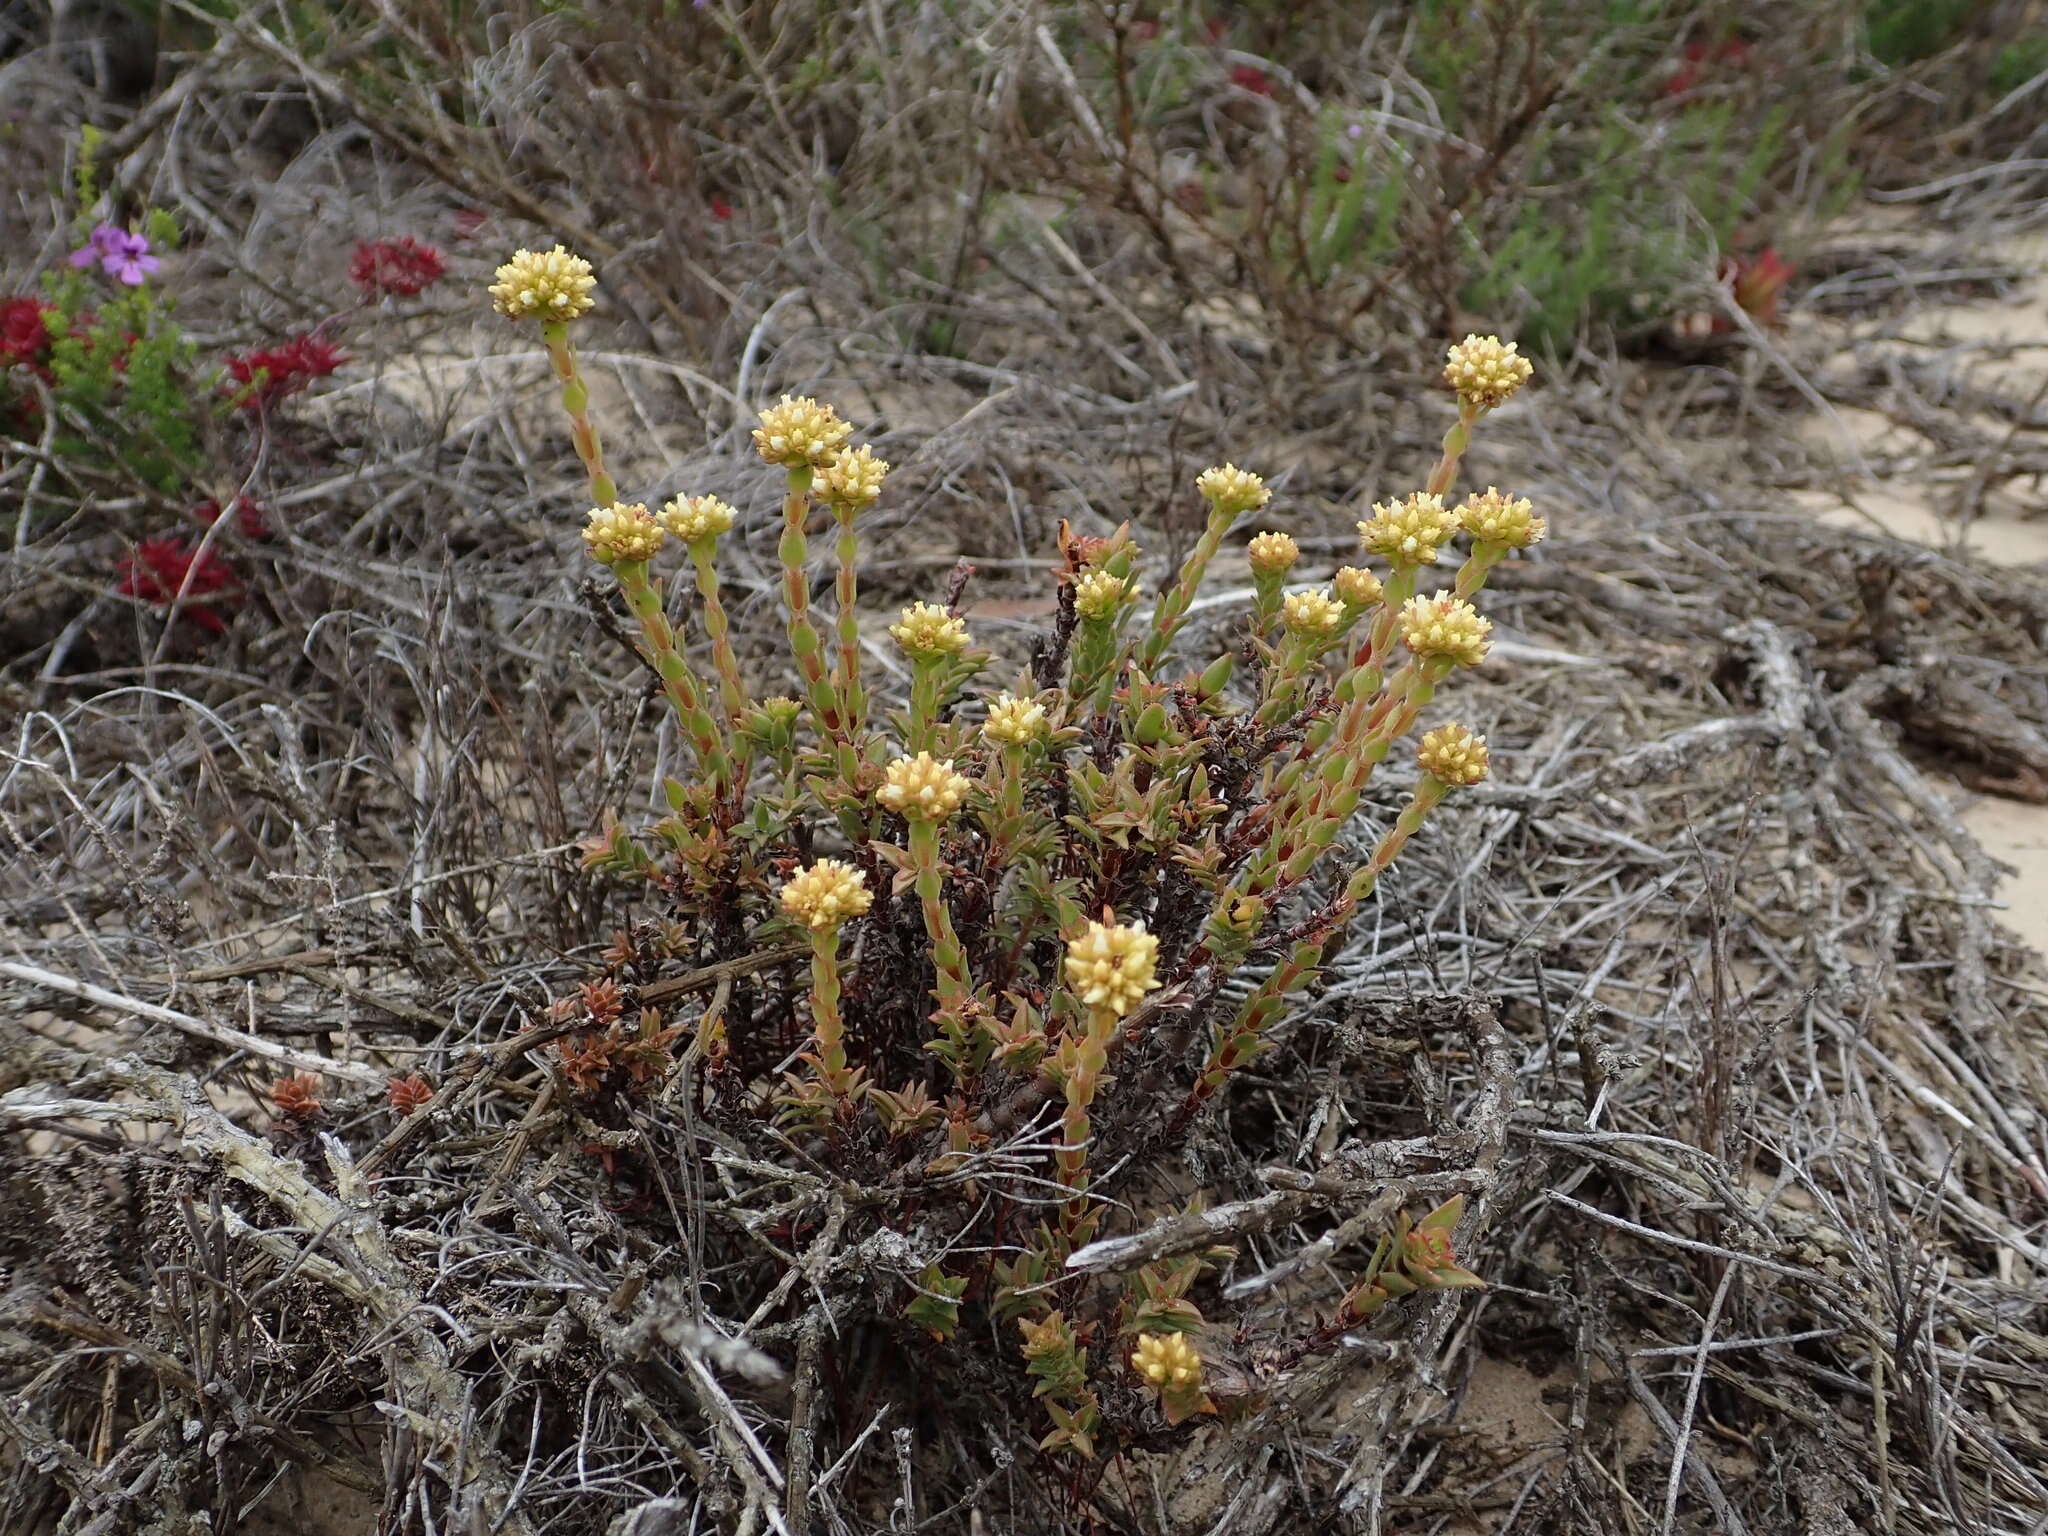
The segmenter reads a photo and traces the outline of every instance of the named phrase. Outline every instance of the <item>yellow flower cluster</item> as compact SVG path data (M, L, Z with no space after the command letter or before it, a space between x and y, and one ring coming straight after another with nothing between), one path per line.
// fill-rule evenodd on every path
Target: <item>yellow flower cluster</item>
M830 463L853 428L838 418L833 408L812 398L783 395L779 403L760 412L760 425L751 433L756 447L765 463L793 468L807 466L821 467Z
M1504 495L1490 485L1484 493L1470 496L1458 507L1456 515L1466 531L1476 542L1524 549L1542 539L1546 531L1546 520L1533 516L1530 500Z
M1309 590L1286 595L1282 607L1282 623L1289 634L1306 639L1321 639L1335 633L1343 623L1344 611L1340 603L1321 590Z
M496 280L488 290L499 313L515 319L574 320L593 306L594 272L589 262L558 245L544 254L521 249L496 270Z
M1199 1386L1202 1374L1202 1363L1199 1353L1185 1334L1142 1334L1131 1357L1132 1367L1153 1387L1162 1391L1184 1391Z
M1383 595L1382 582L1373 572L1360 567L1346 566L1340 568L1333 576L1333 587L1338 598L1346 604L1360 608L1370 607L1379 603Z
M1125 925L1091 920L1081 936L1069 942L1065 958L1066 980L1086 1007L1106 1009L1121 1017L1129 1013L1145 995L1159 985L1155 974L1159 941L1139 923Z
M918 601L903 609L899 622L889 627L889 631L907 655L915 659L928 659L964 651L969 643L969 634L964 621L951 615L940 605Z
M1232 517L1263 507L1269 501L1271 493L1260 476L1227 463L1203 472L1196 480L1197 491L1219 512Z
M594 508L589 512L583 536L593 557L607 565L648 561L659 551L666 537L663 525L650 515L644 504L614 503L608 507Z
M1283 532L1267 531L1255 535L1247 544L1247 556L1253 570L1269 574L1285 573L1300 559L1300 547L1291 536Z
M786 913L812 930L829 930L868 912L874 896L867 888L864 874L847 863L824 857L788 881L781 890L781 903Z
M1007 692L999 695L990 705L983 733L991 739L1008 745L1023 745L1041 738L1046 732L1048 721L1046 708L1034 699L1018 697Z
M867 445L840 450L819 470L818 483L829 503L857 510L873 504L878 498L890 466L888 462L877 457Z
M1398 567L1428 565L1436 561L1439 546L1450 538L1456 526L1454 515L1445 509L1441 496L1418 492L1399 502L1373 505L1374 516L1356 524L1363 547Z
M1489 410L1513 396L1534 372L1529 361L1519 355L1516 343L1502 343L1498 337L1472 335L1449 349L1443 378L1466 402Z
M1416 596L1403 607L1400 618L1403 640L1417 657L1445 657L1464 667L1478 666L1488 652L1491 624L1469 603L1441 589L1432 597Z
M875 792L879 803L911 820L943 820L959 809L971 787L971 781L954 771L953 760L936 760L927 752L920 752L914 757L900 757L886 767L884 784Z
M1098 620L1110 618L1132 591L1130 581L1105 571L1089 571L1075 583L1075 609L1084 618Z
M664 504L658 514L658 520L667 532L686 544L721 535L733 528L736 516L735 510L716 496L676 497Z
M1484 737L1474 734L1462 725L1448 724L1427 732L1418 744L1417 761L1422 772L1449 786L1471 786L1487 777L1489 765L1487 744Z

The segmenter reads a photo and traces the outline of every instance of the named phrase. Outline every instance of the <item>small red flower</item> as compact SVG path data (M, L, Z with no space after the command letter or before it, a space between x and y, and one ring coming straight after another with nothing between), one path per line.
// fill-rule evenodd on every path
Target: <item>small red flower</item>
M1729 39L1711 48L1705 41L1696 39L1685 46L1680 62L1661 87L1662 94L1668 97L1681 97L1696 89L1723 66L1732 71L1748 67L1750 50L1748 43L1738 39Z
M227 623L212 606L197 599L232 597L239 584L232 568L210 550L202 552L172 536L143 540L121 563L118 593L167 607L183 592L187 602L180 615L213 634L224 633Z
M229 356L224 360L233 380L247 389L240 408L255 409L270 406L303 389L314 380L331 374L348 359L339 349L314 332L293 338L278 347Z
M355 248L350 267L350 278L368 294L385 293L408 297L415 296L444 275L446 268L444 256L437 248L407 235L385 240L359 243Z
M300 1121L308 1121L322 1115L323 1108L317 1095L319 1079L309 1074L299 1073L278 1080L271 1086L271 1096L274 1106L281 1115Z
M453 221L457 238L463 240L474 239L489 217L485 211L471 208L463 208L455 211Z
M728 221L733 217L734 209L731 204L714 194L709 200L709 210L714 219L722 222Z
M1736 305L1762 325L1771 326L1779 322L1778 306L1780 295L1795 273L1795 268L1783 260L1773 248L1766 248L1752 258L1722 258L1717 275L1720 281L1729 285ZM1731 331L1732 323L1723 315L1716 315L1712 327L1716 333Z
M54 307L38 299L22 297L0 301L0 367L21 365L37 368L45 359L52 339L45 316L55 312Z
M1269 97L1273 94L1273 84L1265 73L1250 65L1239 65L1232 69L1230 78L1233 85L1257 95Z
M430 1101L435 1091L432 1085L417 1073L405 1077L394 1076L389 1079L387 1094L390 1103L400 1116L407 1116Z
M1160 34L1161 28L1159 21L1151 18L1138 18L1130 24L1129 35L1136 42L1150 42L1156 40Z
M271 537L265 511L259 503L245 497L237 499L234 505L235 524L242 536L251 540L263 540ZM218 520L222 512L217 500L209 499L193 507L193 515L202 525L210 526Z

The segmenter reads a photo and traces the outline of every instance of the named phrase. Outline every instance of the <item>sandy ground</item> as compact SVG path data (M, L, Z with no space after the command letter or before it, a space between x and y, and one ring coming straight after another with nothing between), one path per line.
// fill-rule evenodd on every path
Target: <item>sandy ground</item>
M1821 520L1847 527L1880 528L1893 536L2014 569L2036 569L2048 581L2048 490L2037 477L2020 477L1986 488L1980 515L1965 521L1951 515L1968 493L1970 472L1933 466L1937 445L1891 412L1840 407L1811 417L1803 433L1815 448L1833 455L1842 476L1837 490L1796 494ZM1935 369L1976 391L1994 392L2028 410L2017 428L2001 425L1994 436L2010 431L2014 446L2048 439L2048 234L2032 233L1996 241L1982 252L1982 265L2005 264L2027 275L2002 299L1921 303L1906 318L1890 317L1876 324L1819 318L1793 319L1794 340L1835 334L1862 361L1896 359ZM1991 856L2014 869L1998 893L2008 906L2002 920L2036 949L2048 955L2048 808L1966 790L1958 784L1953 794L1963 819Z

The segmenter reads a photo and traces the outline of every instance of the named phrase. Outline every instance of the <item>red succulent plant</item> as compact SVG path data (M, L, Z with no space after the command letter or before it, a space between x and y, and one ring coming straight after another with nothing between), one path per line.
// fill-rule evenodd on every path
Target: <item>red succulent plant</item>
M162 606L170 606L182 592L186 600L180 616L215 634L225 632L227 622L208 600L229 600L239 591L239 582L232 568L216 554L169 535L144 540L121 561L118 593Z
M445 257L437 248L408 235L359 244L355 248L350 267L350 278L369 295L383 293L408 297L415 296L443 276L446 269Z
M241 409L264 409L301 390L316 379L332 374L348 357L316 332L292 338L281 346L228 356L225 360L230 375L242 389L238 391Z

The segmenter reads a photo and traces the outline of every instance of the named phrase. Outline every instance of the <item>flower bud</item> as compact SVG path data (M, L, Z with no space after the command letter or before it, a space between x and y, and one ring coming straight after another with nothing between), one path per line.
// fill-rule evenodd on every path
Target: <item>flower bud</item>
M593 306L594 273L589 262L558 245L544 254L521 249L495 272L496 281L488 288L498 312L514 319L535 318L547 321L576 319Z
M783 885L780 897L785 912L808 928L821 931L835 928L871 909L873 896L866 886L864 874L847 863L824 857Z
M1288 634L1307 640L1321 640L1335 634L1344 622L1343 606L1319 589L1287 594L1282 604L1282 622Z
M1532 516L1532 503L1527 499L1505 496L1491 486L1482 494L1468 497L1455 511L1459 521L1475 542L1519 549L1542 540L1546 531L1545 520Z
M1502 343L1497 336L1481 336L1474 334L1448 349L1444 381L1457 391L1463 401L1482 408L1491 409L1511 398L1533 374L1530 362L1519 355L1516 343Z
M945 608L927 602L917 602L903 609L898 623L889 627L889 632L906 654L916 661L964 652L969 643L969 634L964 621L949 614Z
M1471 604L1442 589L1433 598L1415 597L1403 607L1400 617L1403 639L1410 650L1420 658L1444 657L1465 668L1478 665L1489 651L1488 638L1492 626Z
M1111 618L1132 593L1132 583L1126 578L1116 576L1106 571L1094 570L1082 575L1075 583L1075 610L1082 618L1093 620L1105 620Z
M1300 555L1299 545L1291 536L1283 532L1267 531L1255 535L1247 544L1247 556L1253 571L1268 574L1283 574L1299 561Z
M1086 1007L1106 1009L1120 1017L1128 1014L1146 994L1159 986L1155 972L1159 941L1139 923L1125 925L1090 920L1083 934L1069 942L1065 959L1066 982Z
M1484 738L1457 724L1449 724L1429 731L1422 737L1417 750L1417 762L1422 772L1451 787L1469 786L1481 782L1488 774L1489 764L1487 744Z
M1227 463L1207 470L1196 481L1197 491L1221 514L1232 517L1261 508L1270 500L1270 491L1259 476Z
M991 703L983 730L985 735L991 739L1007 745L1023 745L1042 738L1046 734L1048 722L1047 711L1036 699L1018 697L1006 692L1000 695Z
M664 529L683 543L690 544L706 538L714 538L728 532L734 524L736 516L733 508L714 495L675 498L664 504L657 515Z
M1453 515L1444 508L1441 496L1416 492L1400 502L1373 505L1374 517L1358 522L1357 529L1364 548L1398 567L1434 564L1440 545L1450 537L1456 524Z
M1348 606L1361 609L1377 605L1383 598L1383 585L1374 573L1361 567L1344 566L1335 573L1332 584L1337 597Z
M649 514L645 504L614 503L608 507L590 509L583 535L592 556L605 565L646 562L658 552L666 537L663 525Z
M851 449L841 449L819 471L817 482L827 501L835 506L856 510L869 506L877 500L890 467L888 462L875 456L867 445Z
M751 434L758 452L766 463L793 468L807 466L820 467L830 463L853 428L838 418L832 408L809 397L783 396L778 404L760 412L760 425Z
M876 791L877 802L911 820L943 821L957 811L972 786L969 780L955 771L952 760L936 760L927 752L919 752L915 757L900 757L887 767L883 785Z

